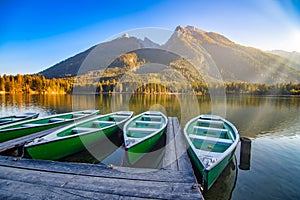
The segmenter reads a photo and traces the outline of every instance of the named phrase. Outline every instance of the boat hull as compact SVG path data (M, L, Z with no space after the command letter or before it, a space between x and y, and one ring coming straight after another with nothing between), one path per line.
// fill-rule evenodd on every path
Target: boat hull
M139 160L147 153L152 149L155 144L157 144L160 139L161 139L165 132L165 130L163 130L161 131L155 135L147 139L142 142L135 145L127 149L127 155L129 163L133 165L134 164Z
M81 151L87 148L88 147L95 145L100 141L107 137L111 136L114 133L120 130L119 126L114 126L107 129L90 133L89 134L79 135L75 137L71 137L45 143L38 145L27 147L26 148L26 149L28 153L33 159L52 160L57 160Z
M130 164L133 165L141 159L145 154L150 152L162 137L164 134L168 123L168 119L162 112L156 111L147 111L134 117L126 123L123 129L124 145L127 152L127 159Z
M25 114L23 115L27 117L18 117L14 116L4 117L0 118L0 127L4 125L11 124L24 121L37 118L39 114L40 113L32 113L28 114ZM5 120L8 119L10 120ZM26 116L27 115L29 116Z
M191 158L191 160L193 164L200 173L202 178L202 182L201 184L204 190L209 190L229 163L230 163L235 153L236 148L231 152L219 163L216 166L209 170L206 170L205 168L199 160L197 156L191 147L189 147L188 150L188 152Z
M0 130L0 142L4 142L10 140L28 135L42 131L67 124L71 123L73 121L65 121L67 122L62 122L58 123L50 124L42 126L34 127L25 127L13 129L7 130Z

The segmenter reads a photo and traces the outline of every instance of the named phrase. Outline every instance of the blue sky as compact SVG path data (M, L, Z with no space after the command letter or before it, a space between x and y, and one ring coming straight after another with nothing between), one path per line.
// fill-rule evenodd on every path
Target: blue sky
M36 73L51 66L92 46L104 41L121 32L137 28L150 27L158 27L173 30L179 25L193 25L203 30L216 32L224 35L235 42L248 46L256 47L264 50L279 49L300 52L300 0L294 0L235 0L231 1L217 0L208 1L200 0L162 0L104 1L78 1L80 0L54 2L49 0L35 1L0 0L0 74Z

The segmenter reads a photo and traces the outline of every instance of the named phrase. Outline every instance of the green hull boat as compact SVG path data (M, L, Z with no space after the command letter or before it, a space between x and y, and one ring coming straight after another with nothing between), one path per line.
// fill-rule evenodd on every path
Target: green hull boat
M99 113L99 111L97 110L86 110L84 111L80 111L61 114L49 116L42 118L34 119L6 125L0 127L0 142L2 142L17 138L38 132L53 128L59 126L67 124L88 118Z
M53 160L57 160L81 151L98 143L103 139L110 136L120 130L122 130L123 126L127 120L129 120L133 114L133 112L127 111L121 111L113 113L110 114L97 116L75 124L67 126L41 138L37 138L33 141L25 145L25 148L29 155L34 159Z
M22 121L33 119L38 117L39 113L23 113L25 114L15 115L3 117L0 118L0 126L7 125L5 124L10 124Z
M237 130L233 124L219 116L206 114L207 115L201 115L191 120L185 125L184 132L185 137L188 147L188 152L194 165L198 171L197 172L201 174L202 178L202 186L205 190L209 190L214 183L225 168L231 160L235 153L235 151L239 141L239 135Z
M157 143L165 132L168 123L168 119L163 113L155 111L148 111L136 116L126 123L123 130L124 142L125 149L127 150L127 154L128 160L131 164L135 164L138 160L142 158L144 154L150 151L153 146Z

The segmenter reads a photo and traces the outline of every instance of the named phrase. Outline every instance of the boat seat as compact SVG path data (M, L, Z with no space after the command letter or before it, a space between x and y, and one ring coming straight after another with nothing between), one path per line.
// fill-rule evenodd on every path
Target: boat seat
M160 121L158 122L162 121L162 116L152 115L143 115L142 118L143 120L148 121Z
M128 131L138 133L152 133L160 129L150 128L138 128L130 127L129 126Z
M49 121L51 123L58 122L62 122L67 120L63 118L50 118Z
M110 118L115 120L118 119L120 120L128 118L128 116L120 115L113 115L111 116L110 117Z
M202 140L206 142L217 143L222 143L227 145L231 145L233 142L233 141L229 139L217 138L205 136L201 136L192 134L187 135L192 139L197 139Z
M73 118L77 118L82 117L87 115L88 114L79 113L77 114L73 114Z
M147 111L149 112L145 113L145 115L152 115L161 116L161 113L156 111Z
M209 120L198 119L197 121L197 125L202 126L216 128L223 128L224 126L224 125L223 121Z
M115 113L118 115L129 116L132 114L128 111L120 111Z
M213 120L218 121L216 120L221 120L221 118L219 116L215 115L207 114L203 114L205 115L201 115L200 118L200 119Z
M35 127L43 125L44 124L23 124L22 127Z
M148 126L149 125L153 127L153 126L159 128L161 127L162 123L157 121L136 121L136 125L139 125L137 126L142 125Z
M93 125L106 125L104 126L116 124L116 122L112 121L101 121L97 120L99 121L93 121Z
M77 127L72 129L72 133L79 133L90 132L95 131L100 129L94 128L89 128L81 127Z
M194 133L201 132L212 134L215 134L213 133L217 134L224 135L228 133L228 130L226 129L214 128L208 127L198 126L194 126Z

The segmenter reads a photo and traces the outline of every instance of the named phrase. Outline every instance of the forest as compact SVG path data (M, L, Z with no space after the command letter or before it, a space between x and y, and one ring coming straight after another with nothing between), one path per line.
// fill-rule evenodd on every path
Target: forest
M72 94L113 93L134 93L149 94L184 93L193 93L199 95L209 95L210 91L222 94L222 93L238 95L240 94L259 95L300 95L300 84L288 83L282 83L273 85L269 85L257 83L235 82L227 82L223 84L219 84L207 86L205 82L195 81L188 84L184 82L167 82L163 83L157 82L151 82L147 83L139 81L130 80L130 81L118 83L118 80L114 79L100 79L97 81L86 81L76 77L47 79L41 75L4 75L0 75L0 93L8 93L13 94L17 93L40 94Z

